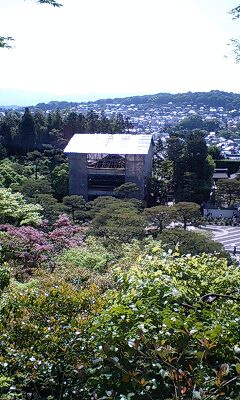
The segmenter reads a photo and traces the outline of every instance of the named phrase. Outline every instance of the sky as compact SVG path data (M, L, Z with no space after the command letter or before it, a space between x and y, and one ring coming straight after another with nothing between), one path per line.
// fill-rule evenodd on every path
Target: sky
M0 104L17 104L22 105L35 104L40 101L60 100L81 101L110 97L122 97L133 95L166 92L172 93L217 90L231 91L240 94L240 65L235 64L229 45L231 38L240 36L240 20L233 21L228 11L239 4L240 0L60 0L64 7L58 8L37 4L32 0L0 0L0 36L13 36L15 40L13 50L0 49Z

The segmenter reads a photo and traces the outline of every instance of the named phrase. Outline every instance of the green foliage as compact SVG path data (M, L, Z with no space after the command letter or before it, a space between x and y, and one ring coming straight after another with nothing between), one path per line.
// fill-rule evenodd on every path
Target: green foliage
M8 188L12 185L20 185L27 179L26 176L27 170L26 168L22 168L21 167L22 171L19 171L20 167L17 163L10 160L10 159L6 158L0 162L0 186L7 188Z
M36 203L40 205L43 209L43 216L51 223L55 222L58 216L66 211L65 208L62 203L59 203L56 198L53 197L52 194L36 194L35 199Z
M137 194L139 191L139 187L134 183L131 182L127 182L114 189L114 194L119 198L129 198L137 196Z
M174 229L168 229L164 231L164 234L159 234L158 239L166 246L163 248L174 250L177 246L181 255L188 254L195 255L204 253L211 254L217 254L217 257L225 258L231 261L230 255L224 249L223 245L213 240L206 236L206 234L190 230Z
M164 148L163 144L160 133L159 136L155 139L154 140L154 145L153 152L154 156L158 157L156 158L161 158L161 156L163 152Z
M178 126L181 130L189 130L189 131L197 129L208 131L206 132L218 131L220 125L218 120L216 119L207 119L203 120L200 115L193 115L186 118L184 118Z
M185 147L183 141L177 136L171 135L173 136L170 136L167 142L167 154L168 158L172 163L172 184L175 194L175 195L180 192L182 191L182 180L186 167L184 156L184 149Z
M31 165L36 179L41 175L45 175L48 168L48 175L54 168L60 164L67 164L62 150L69 140L76 132L83 133L93 133L97 132L106 133L123 133L129 129L131 125L128 118L124 119L122 114L109 118L102 112L100 116L91 110L87 115L81 113L61 111L57 109L46 114L41 111L37 110L33 112L26 107L23 117L20 113L14 112L7 112L1 117L0 124L0 160L5 154L9 156L17 155L22 157L21 161L23 162L23 155L26 156L25 162ZM55 102L52 102L47 109L49 111ZM66 108L69 103L63 102ZM56 170L56 175L60 172ZM60 194L63 198L62 190ZM39 107L45 107L40 104Z
M1 225L0 239L1 251L1 261L7 262L11 268L11 274L20 281L28 279L37 269L50 272L54 270L56 256L60 256L67 249L77 247L81 247L83 243L82 230L79 226L72 224L67 216L63 214L56 219L51 226L45 219L39 227L24 226L18 227L9 224Z
M94 236L103 238L110 242L117 242L124 243L128 242L134 238L140 238L144 236L144 228L146 224L144 217L142 216L134 203L130 201L116 200L109 200L107 206L103 208L100 211L96 212L95 216L92 221L90 231Z
M223 107L228 110L238 109L240 105L240 95L232 92L227 92L216 90L212 90L208 92L191 92L174 94L166 93L160 93L152 95L134 96L125 98L121 98L113 99L112 102L117 101L118 104L140 104L149 105L157 107L163 105L168 105L170 101L176 106L188 105L189 104L202 106L203 104L210 107ZM109 99L101 102L102 106L108 102L109 102Z
M183 119L179 125L180 129L186 129L192 131L190 130L199 129L204 129L204 125L201 116L197 115L193 115Z
M9 285L10 281L10 275L9 270L6 265L0 265L0 293Z
M92 271L102 272L106 269L108 258L107 254L101 254L94 252L90 249L82 248L74 248L66 251L64 253L58 260L61 263L69 265L73 265L80 269L88 269ZM78 272L81 274L81 271Z
M160 206L154 206L156 207L147 208L144 210L144 214L145 214L147 219L153 226L153 228L159 229L159 230L161 234L162 230L174 220L176 219L176 211L174 207Z
M88 216L91 218L95 217L98 213L104 209L113 208L119 208L124 207L126 206L134 209L135 210L142 210L143 208L143 204L144 203L139 200L133 198L131 199L118 199L114 197L110 196L102 196L98 197L94 200L87 203L88 212Z
M202 200L208 200L212 185L212 177L215 165L211 157L209 156L205 139L205 132L195 128L194 130L185 132L178 131L171 134L168 143L167 152L169 160L173 162L173 169L172 184L176 201L192 201L201 204Z
M51 194L53 190L52 190L50 182L46 179L42 179L28 178L22 183L22 185L18 187L19 192L23 194L25 198L34 199L40 194Z
M0 223L13 223L19 225L38 225L41 221L41 216L40 212L42 211L42 207L37 204L27 204L22 194L18 193L12 193L10 189L0 188Z
M77 211L78 219L80 216L80 219L85 216L86 207L86 203L83 197L84 196L72 195L71 196L67 196L63 197L63 203L68 211L71 213L73 221L75 221L75 215Z
M240 181L237 179L219 179L217 183L217 188L215 193L217 202L225 206L225 205L229 207L234 206L237 201L239 201L240 197Z
M95 318L91 332L95 339L93 350L94 358L98 361L92 371L90 383L99 398L107 392L119 399L131 398L138 399L203 399L215 400L222 396L226 399L235 399L239 392L239 377L236 366L238 356L240 335L236 333L239 317L239 292L238 285L240 271L232 266L228 267L225 261L203 255L195 257L180 257L175 253L163 254L159 246L153 243L140 254L138 263L127 272L116 271L118 291L108 294L109 302L97 319Z
M34 149L36 145L36 131L34 119L29 109L30 108L25 108L25 111L22 117L21 122L19 128L19 140L18 145L20 153L21 154L25 154L30 151L34 150Z
M153 176L148 180L147 185L147 196L148 194L147 203L149 207L158 204L166 204L169 200L169 196L173 196L173 183L174 165L173 161L167 158L163 160L154 158L153 161Z
M89 211L88 212L89 217L92 218L96 216L98 212L99 212L103 209L116 204L120 204L120 200L117 199L111 196L102 196L98 197L92 201L88 202L87 206Z
M51 275L41 274L36 279L24 284L12 283L9 291L4 292L0 304L0 339L3 350L0 356L0 388L2 398L12 395L36 400L53 398L74 400L81 399L135 399L178 400L183 399L236 400L239 392L240 377L239 372L240 333L238 328L240 315L239 306L239 290L240 270L225 260L206 255L194 256L180 256L177 250L167 251L161 248L161 242L150 240L123 245L126 254L113 267L110 276L101 265L103 260L110 266L108 255L99 242L90 238L85 249L64 252L60 263ZM96 268L104 272L102 281Z
M34 285L24 285L12 287L11 292L5 297L4 302L1 306L0 331L0 339L4 350L0 357L0 372L4 377L2 390L7 394L21 395L21 399L31 397L38 400L43 399L79 399L83 391L85 376L81 378L82 368L88 363L87 352L88 343L85 335L85 331L91 320L91 316L101 309L101 299L96 288L80 291L60 281L43 279ZM11 388L6 384L11 380Z
M208 146L208 154L213 158L211 159L218 160L223 159L223 157L221 153L221 149L220 151L219 147L215 146Z
M25 163L31 168L32 173L32 177L36 178L34 179L36 180L40 178L42 179L44 177L48 177L48 176L50 172L49 168L50 160L44 156L44 154L36 150L27 153L25 158L24 159ZM35 124L39 124L38 123L35 119ZM37 130L42 128L40 128L38 126Z
M53 169L52 174L52 185L54 192L54 194L56 198L61 200L63 197L68 195L68 180L69 176L68 165L67 163L58 165Z
M177 220L180 220L183 224L185 230L187 226L188 221L189 222L196 222L200 220L201 216L200 212L200 208L198 204L191 202L178 202L174 207L175 210L177 215Z
M93 284L96 284L100 290L105 290L111 287L113 283L111 269L109 268L115 259L115 256L100 243L99 239L89 236L86 240L85 246L72 249L67 249L62 255L55 258L55 266L53 274L56 279L61 279L73 285L78 288L89 287Z
M220 123L218 119L214 118L210 119L205 119L204 123L203 128L204 129L208 132L215 132L219 131L220 127Z
M21 119L21 117L19 113L13 112L7 112L9 113L5 113L4 117L1 118L0 125L0 134L2 137L2 144L7 150L8 155L10 155L16 151L16 137L18 136L18 132Z
M4 145L4 141L3 137L0 137L0 160L2 160L7 157L7 150L5 146Z

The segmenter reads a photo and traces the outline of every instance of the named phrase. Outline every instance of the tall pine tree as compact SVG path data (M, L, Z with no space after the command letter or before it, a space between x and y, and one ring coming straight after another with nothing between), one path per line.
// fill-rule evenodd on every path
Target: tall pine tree
M30 108L25 108L25 111L20 124L19 131L19 145L21 153L25 154L29 152L34 150L36 145L36 130L35 126L34 119L29 109Z

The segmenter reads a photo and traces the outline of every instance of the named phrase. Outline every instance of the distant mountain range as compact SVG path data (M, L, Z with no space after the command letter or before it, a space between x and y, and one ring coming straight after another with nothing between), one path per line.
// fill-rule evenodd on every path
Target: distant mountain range
M228 110L240 109L240 94L236 94L232 92L226 92L215 90L208 92L191 92L174 94L168 93L160 93L151 95L133 96L122 98L114 98L100 99L95 101L81 102L61 101L57 100L46 103L37 103L37 105L31 107L34 109L38 108L43 110L68 109L66 108L76 107L82 104L86 104L91 107L91 106L97 105L103 108L108 104L137 105L142 105L147 107L156 107L173 105L174 106L182 106L191 105L215 107L223 107ZM0 97L0 105L1 101L2 95ZM14 108L15 106L10 107Z

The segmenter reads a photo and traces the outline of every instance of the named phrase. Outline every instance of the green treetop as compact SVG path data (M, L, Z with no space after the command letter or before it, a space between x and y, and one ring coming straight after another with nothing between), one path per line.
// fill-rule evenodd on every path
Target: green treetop
M42 207L37 204L27 204L22 194L20 193L12 193L10 189L0 188L0 223L12 223L18 225L38 225L41 221L41 216L40 212L42 211Z

